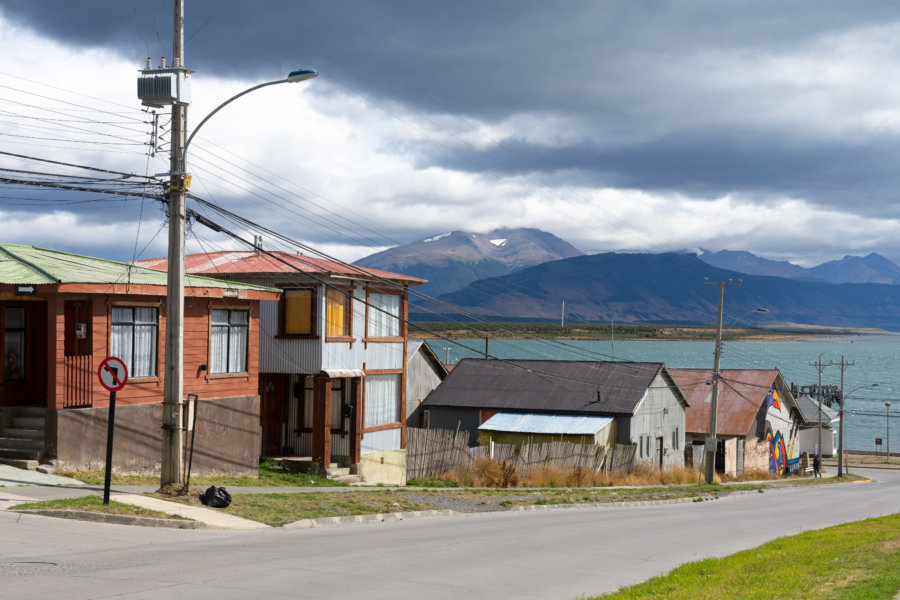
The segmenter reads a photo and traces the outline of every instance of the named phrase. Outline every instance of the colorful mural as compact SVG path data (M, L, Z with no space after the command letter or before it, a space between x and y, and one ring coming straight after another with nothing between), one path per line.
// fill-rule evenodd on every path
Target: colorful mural
M795 456L799 447L799 424L793 421L789 412L784 407L777 389L773 385L769 390L765 399L765 418L764 433L761 437L769 443L769 471L781 474L792 472L799 467L799 456Z

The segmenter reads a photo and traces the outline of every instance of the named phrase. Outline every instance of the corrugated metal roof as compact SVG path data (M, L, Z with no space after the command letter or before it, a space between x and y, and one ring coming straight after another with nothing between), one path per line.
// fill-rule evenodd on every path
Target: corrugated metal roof
M540 434L565 435L594 435L614 421L611 417L588 416L548 415L535 414L497 413L480 426L478 430Z
M632 415L657 375L662 372L669 378L663 363L579 361L462 359L438 387L429 394L423 403L432 406L446 406L502 410L565 413ZM672 382L672 387L681 402L685 400Z
M727 369L719 371L723 381L719 389L716 431L718 435L728 435L743 436L748 434L772 385L776 385L782 400L792 407L797 406L786 387L778 369ZM668 370L687 399L690 406L685 413L686 420L685 427L687 433L704 433L708 431L711 391L712 369L675 369Z
M817 424L819 417L819 403L807 394L803 394L795 399L799 411L804 423L808 424L812 423ZM838 412L822 404L822 421L826 424L839 416Z
M185 257L186 272L213 276L217 275L263 275L304 273L326 275L339 275L358 278L385 279L415 285L424 284L426 280L376 269L366 268L330 260L278 251L269 251L259 254L254 251L221 251L208 253L192 254ZM137 260L137 264L154 269L167 270L167 258Z
M153 285L165 287L167 283L165 272L135 265L30 246L7 244L0 244L0 284L57 284L64 283ZM224 281L206 277L190 275L185 277L185 287L252 289L270 291L279 291L272 288Z

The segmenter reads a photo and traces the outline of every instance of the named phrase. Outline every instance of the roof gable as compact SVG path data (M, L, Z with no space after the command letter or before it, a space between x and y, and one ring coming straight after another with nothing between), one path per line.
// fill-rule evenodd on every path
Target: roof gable
M424 401L425 405L477 408L500 410L589 414L632 415L659 372L664 369L662 363L578 361L462 359L444 380Z

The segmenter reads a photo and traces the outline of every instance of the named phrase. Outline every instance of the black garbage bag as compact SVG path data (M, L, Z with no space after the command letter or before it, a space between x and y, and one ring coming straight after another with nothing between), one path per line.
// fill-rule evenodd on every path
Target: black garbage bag
M204 493L200 494L200 500L204 505L215 508L225 508L230 505L232 498L228 491L223 487L210 486Z

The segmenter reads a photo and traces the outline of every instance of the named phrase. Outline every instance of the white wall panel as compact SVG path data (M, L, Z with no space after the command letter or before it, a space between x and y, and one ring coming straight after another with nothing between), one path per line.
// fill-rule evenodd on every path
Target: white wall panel
M361 453L365 453L384 450L389 450L400 449L401 445L401 429L389 429L385 430L365 433L361 445Z

